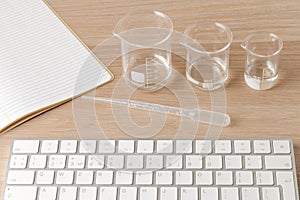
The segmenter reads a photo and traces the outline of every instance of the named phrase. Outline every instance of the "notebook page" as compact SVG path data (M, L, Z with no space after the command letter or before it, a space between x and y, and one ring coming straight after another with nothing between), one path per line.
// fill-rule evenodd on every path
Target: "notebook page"
M66 100L111 80L113 76L105 68L72 33L60 20L42 0L1 0L0 5L0 113L0 131L9 124L21 118L25 115L58 103ZM77 79L80 73L80 80Z

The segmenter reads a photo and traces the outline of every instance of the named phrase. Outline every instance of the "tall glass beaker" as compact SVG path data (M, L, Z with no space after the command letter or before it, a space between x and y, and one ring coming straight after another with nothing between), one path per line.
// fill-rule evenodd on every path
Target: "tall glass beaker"
M173 30L173 24L170 18L166 15L155 10L153 13L148 13L129 15L121 19L116 26L113 32L114 35L118 37L121 41L123 76L127 82L134 86L145 90L154 91L164 87L170 77L172 72L171 55L171 37Z
M233 38L231 30L226 26L222 24L215 22L208 22L206 23L199 23L188 26L184 33L184 38L181 43L186 47L187 51L187 55L186 76L188 80L199 88L203 90L214 90L219 88L227 82L228 78L229 60L229 55L230 47Z

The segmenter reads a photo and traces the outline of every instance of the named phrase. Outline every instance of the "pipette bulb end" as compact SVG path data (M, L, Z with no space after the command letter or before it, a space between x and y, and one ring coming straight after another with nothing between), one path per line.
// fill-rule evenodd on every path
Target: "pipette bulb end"
M227 114L225 114L224 126L226 127L230 125L231 119L229 115Z

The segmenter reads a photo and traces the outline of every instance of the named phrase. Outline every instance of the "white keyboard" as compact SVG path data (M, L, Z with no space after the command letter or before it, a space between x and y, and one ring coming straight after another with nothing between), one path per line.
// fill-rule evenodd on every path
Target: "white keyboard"
M12 146L6 181L4 189L4 200L299 200L293 148L291 140L219 140L215 141L207 140L72 140L15 140Z

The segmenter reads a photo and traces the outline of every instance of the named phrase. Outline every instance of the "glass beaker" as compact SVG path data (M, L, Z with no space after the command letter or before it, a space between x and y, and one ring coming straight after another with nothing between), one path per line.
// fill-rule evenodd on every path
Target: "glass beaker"
M276 84L278 77L278 72L279 56L283 46L282 40L276 35L272 33L264 32L255 33L250 35L246 37L246 39L242 42L241 47L245 49L247 53L246 64L245 68L244 77L245 81L250 88L257 90L266 90L272 88Z
M173 30L173 24L170 18L166 15L157 11L153 11L153 13L148 13L129 15L121 19L116 26L113 32L113 34L119 38L121 42L123 73L123 78L132 85L138 88L153 91L164 87L172 73L171 54L171 37Z
M210 22L206 23L199 23L188 26L184 33L184 38L181 43L186 47L187 51L186 77L189 81L197 86L201 89L206 90L214 90L219 88L225 84L228 79L229 59L230 47L233 38L231 30L226 26L222 24L215 22Z

